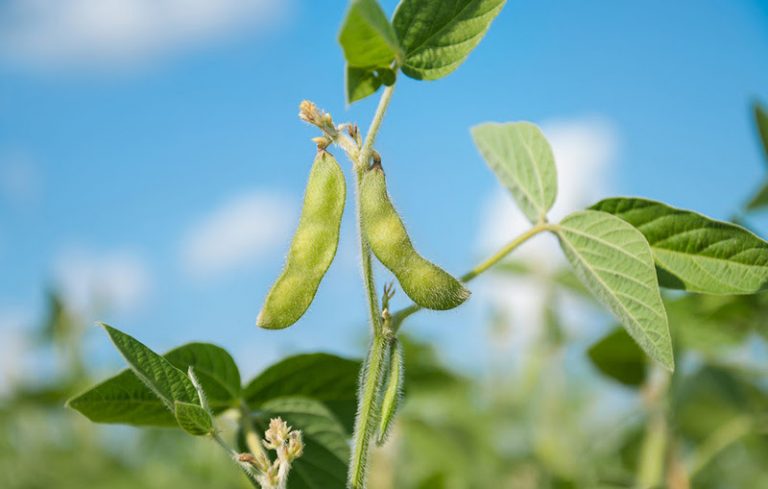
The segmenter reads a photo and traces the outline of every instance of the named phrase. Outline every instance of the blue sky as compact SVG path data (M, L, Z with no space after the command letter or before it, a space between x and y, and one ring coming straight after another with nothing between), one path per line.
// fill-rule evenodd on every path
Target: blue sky
M249 372L287 352L325 350L358 355L367 333L357 264L352 207L347 207L339 255L307 316L289 331L271 332L257 330L254 320L268 287L280 269L314 151L309 138L316 134L296 118L298 102L307 97L332 113L337 121L350 120L367 127L376 98L345 108L343 93L343 58L335 40L346 2L255 0L195 1L202 14L194 20L175 14L125 17L138 0L112 0L99 10L97 1L59 1L68 21L51 21L52 12L18 13L23 0L5 0L0 7L0 145L0 327L4 332L26 327L41 313L44 287L54 282L85 307L84 321L107 320L160 350L191 340L213 341L231 349ZM562 148L579 153L560 181L580 195L637 194L726 219L766 173L748 108L752 99L768 100L768 4L759 0L609 2L510 0L479 47L456 73L434 83L401 78L379 140L393 196L421 252L458 275L484 256L484 235L522 231L519 221L488 223L499 188L473 147L467 129L482 120L531 120L560 135ZM445 346L449 356L465 362L481 357L485 343L482 284L468 307L455 312L423 314L406 328ZM95 312L86 308L93 285L116 302L111 310ZM118 359L104 348L107 339L93 328L89 349L115 364ZM132 28L108 29L114 19L131 18ZM382 2L390 13L396 2ZM84 11L97 20L83 22Z

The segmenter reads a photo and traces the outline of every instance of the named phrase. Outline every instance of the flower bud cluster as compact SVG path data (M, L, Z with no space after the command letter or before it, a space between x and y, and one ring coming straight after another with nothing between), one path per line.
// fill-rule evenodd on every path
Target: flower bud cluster
M254 453L244 453L239 455L238 461L249 465L258 471L256 478L263 489L285 489L292 462L303 454L304 446L301 431L294 430L284 421L280 417L272 419L261 443L266 449L275 451L277 457L271 461L264 450L258 450Z

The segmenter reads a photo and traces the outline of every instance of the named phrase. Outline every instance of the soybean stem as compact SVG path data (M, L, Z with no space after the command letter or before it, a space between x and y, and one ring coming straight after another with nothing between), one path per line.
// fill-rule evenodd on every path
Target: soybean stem
M361 183L372 153L375 140L392 96L394 85L385 88L382 94L362 147L359 153L355 169L356 179L356 202L358 229L361 251L361 265L373 336L366 363L361 373L358 412L353 435L353 442L349 470L349 486L355 489L359 489L365 486L367 458L371 438L375 429L376 405L382 374L382 360L385 341L382 334L381 315L372 268L372 255L370 246L362 230L361 199Z
M215 431L210 435L217 443L241 469L253 487L257 489L261 489L261 487L257 480L256 475L252 470L239 461L239 454L225 442L218 433Z
M371 156L376 137L387 109L391 100L395 85L385 87L379 102L362 147L360 151L358 164L364 170L366 169Z
M495 265L509 254L534 236L544 231L553 231L557 229L556 225L543 222L537 224L515 238L493 255L482 262L460 277L463 282L469 282ZM421 310L423 308L415 303L398 311L392 315L392 329L396 332L404 320L411 315Z
M387 341L381 334L374 334L366 362L361 373L361 382L360 386L358 410L356 419L352 445L352 454L349 467L348 486L353 489L362 489L365 485L367 461L371 438L376 427L378 398L383 375L384 354Z

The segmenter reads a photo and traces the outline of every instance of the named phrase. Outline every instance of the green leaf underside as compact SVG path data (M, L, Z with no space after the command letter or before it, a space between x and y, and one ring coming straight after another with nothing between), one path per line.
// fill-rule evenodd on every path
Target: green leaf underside
M184 372L175 367L165 359L134 338L110 326L103 324L112 341L138 378L150 389L155 393L170 410L174 410L174 401L195 403L199 402L196 390Z
M360 362L323 353L297 355L287 358L269 367L256 377L244 388L243 397L253 408L274 398L296 396L311 398L322 402L337 418L347 430L351 432L355 414Z
M376 0L352 0L338 37L348 64L357 67L388 67L400 53L400 49L396 35L392 26Z
M446 76L460 66L482 39L494 19L505 5L505 0L403 0L398 6L393 19L393 25L404 54L401 70L408 76L416 79L433 80Z
M517 204L531 222L535 223L544 218L554 202L557 194L557 175L553 153L548 142L538 127L525 121L514 123L487 123L476 126L471 129L472 136L481 154L502 184L510 190Z
M288 481L288 489L344 489L346 485L347 472L347 463L349 456L348 436L344 428L330 411L320 402L302 397L285 397L271 400L261 405L257 417L257 424L261 430L265 429L270 419L278 416L282 418L292 427L301 431L305 446L303 455L294 461Z
M660 276L662 286L709 294L751 294L768 288L768 243L738 225L714 220L700 214L671 207L659 202L636 198L611 198L597 203L592 208L618 216L641 231L650 244L656 264L667 273Z
M754 103L754 116L758 131L758 134L762 143L766 164L768 164L768 112L763 105L759 103Z
M557 231L561 246L576 274L598 300L606 306L620 321L630 335L649 356L670 370L674 368L672 348L666 313L660 295L651 250L644 236L628 223L608 213L589 210L574 213L566 217L559 225Z
M177 422L173 411L169 410L167 405L129 369L109 378L70 400L67 405L80 412L92 421L102 423L116 423L143 426L176 427ZM227 352L217 346L203 343L191 343L172 350L165 354L164 358L180 371L184 372L191 366L195 369L195 373L202 385L214 414L220 412L234 405L239 396L240 375L234 362Z
M209 413L199 405L177 401L175 403L175 417L180 427L188 433L197 436L201 436L209 434L213 432L213 421Z
M636 387L642 385L645 380L647 372L646 358L641 350L623 328L616 328L610 332L589 348L588 355L595 367L603 374L625 385Z

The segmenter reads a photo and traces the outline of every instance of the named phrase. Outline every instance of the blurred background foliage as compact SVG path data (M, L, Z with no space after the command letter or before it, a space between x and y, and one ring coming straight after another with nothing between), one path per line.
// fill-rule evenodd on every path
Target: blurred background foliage
M653 366L620 327L607 328L599 341L586 345L572 339L566 326L573 311L558 299L564 295L588 305L591 300L567 271L558 270L536 279L546 286L548 297L542 312L545 326L512 363L494 345L519 327L502 310L494 311L488 325L477 325L478 334L487 333L490 369L482 373L462 371L446 363L430 344L412 337L405 337L405 400L389 443L374 453L370 487L374 489L555 488L626 488L635 487L755 489L768 485L768 295L726 297L668 293L665 298L676 350L678 370L671 376ZM0 402L0 488L11 489L104 487L116 488L249 487L213 443L175 431L96 426L63 406L66 399L92 383L82 353L83 321L51 290L46 313L34 331L37 348L55 362L50 378L15 383ZM508 261L494 271L496 277L524 278L539 273L525 263ZM760 188L733 219L748 226L750 214L768 207L759 197L766 189ZM342 424L350 429L352 412L336 410ZM335 382L352 384L354 374L347 371Z

